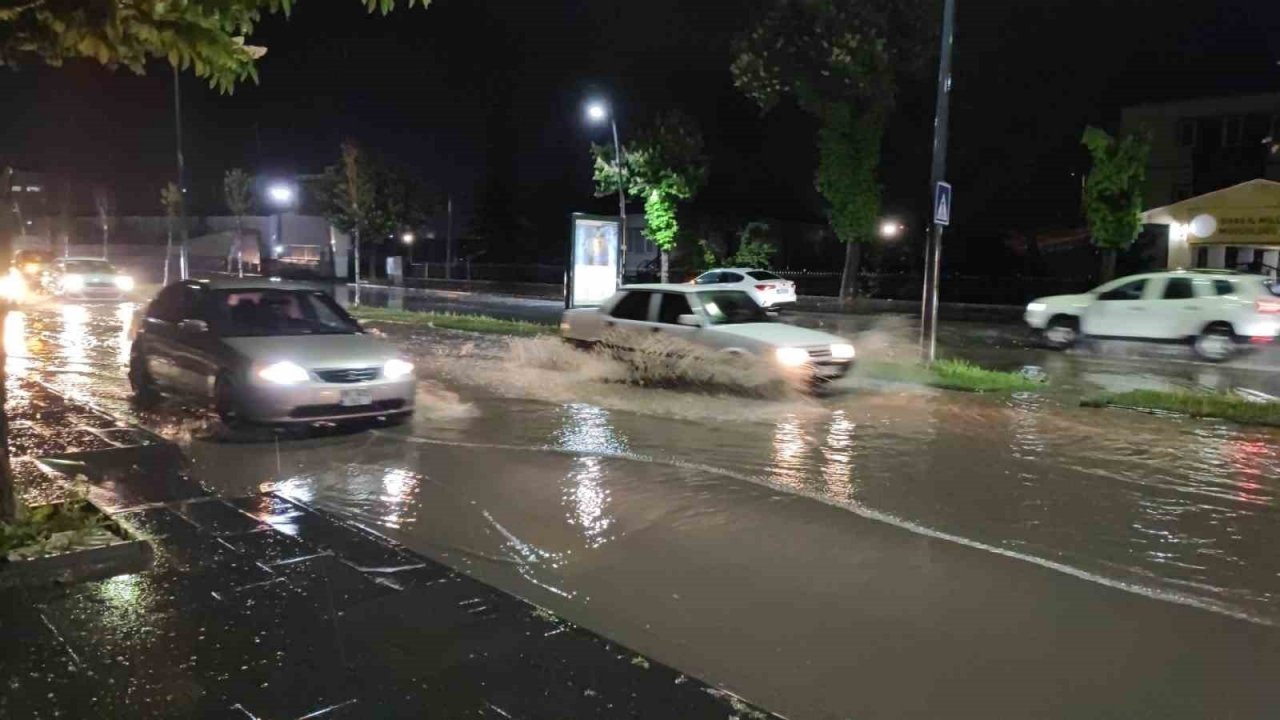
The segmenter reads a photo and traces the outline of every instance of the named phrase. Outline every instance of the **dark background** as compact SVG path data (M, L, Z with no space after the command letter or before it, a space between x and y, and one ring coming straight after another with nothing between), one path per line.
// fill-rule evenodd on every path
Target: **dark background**
M731 38L749 24L754 2L567 0L435 0L430 8L369 17L355 0L302 0L291 18L266 19L250 42L270 48L260 65L260 82L221 96L190 75L184 77L184 126L192 213L221 212L220 187L223 170L237 165L266 177L318 172L337 160L339 142L347 137L412 168L436 189L453 194L462 232L481 214L524 229L512 258L555 260L560 254L570 211L613 212L612 202L592 195L589 144L608 140L608 129L584 123L583 100L599 94L613 102L624 136L657 110L680 106L699 120L712 160L712 178L693 209L742 222L762 218L822 222L822 205L813 187L814 125L790 105L764 116L732 87L728 70ZM960 0L956 38L949 178L957 192L947 263L968 268L996 262L1005 232L1079 225L1079 178L1088 165L1078 140L1086 123L1115 128L1121 107L1139 102L1280 89L1280 4L1269 0L1162 2L1139 0ZM159 190L174 175L172 89L168 66L155 64L144 78L84 62L57 69L34 66L0 72L0 162L69 179L77 205L87 214L92 184L111 186L122 213L159 214ZM908 248L923 232L935 79L929 74L903 86L885 143L882 167L886 213L906 219Z

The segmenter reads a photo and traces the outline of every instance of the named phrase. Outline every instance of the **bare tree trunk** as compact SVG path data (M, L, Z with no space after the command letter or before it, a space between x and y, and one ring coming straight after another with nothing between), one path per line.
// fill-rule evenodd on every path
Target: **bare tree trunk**
M861 256L861 243L853 241L846 243L846 253L841 282L839 298L842 303L852 302L858 295L858 287L857 287Z
M660 283L669 283L669 253L665 248L660 251Z
M1108 248L1103 248L1101 259L1101 277L1100 282L1107 282L1115 278L1117 253L1114 249Z
M162 281L162 286L167 286L169 277L169 269L171 262L171 258L173 242L173 231L171 223L167 237L166 249Z
M358 307L361 303L361 283L360 285L361 271L360 242L359 229L354 229L353 234L354 264L354 279L355 283L354 300L353 305Z

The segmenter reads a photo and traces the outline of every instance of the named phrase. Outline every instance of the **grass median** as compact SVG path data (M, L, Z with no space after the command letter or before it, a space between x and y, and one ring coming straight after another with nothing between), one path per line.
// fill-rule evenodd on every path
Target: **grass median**
M1125 392L1104 395L1082 401L1082 405L1089 407L1114 407L1138 410L1177 413L1196 418L1215 418L1243 424L1280 427L1280 402L1251 400L1240 396L1223 393L1199 392L1187 390L1134 390Z
M534 336L555 334L557 330L554 326L523 321L507 320L481 315L428 312L419 312L363 306L348 309L353 316L361 321L393 323L398 324L492 334L519 336Z
M1018 372L990 370L963 360L941 360L928 365L916 363L897 363L878 361L862 363L859 372L864 376L872 379L920 384L942 389L981 393L1002 392L1024 392L1042 389L1046 383Z

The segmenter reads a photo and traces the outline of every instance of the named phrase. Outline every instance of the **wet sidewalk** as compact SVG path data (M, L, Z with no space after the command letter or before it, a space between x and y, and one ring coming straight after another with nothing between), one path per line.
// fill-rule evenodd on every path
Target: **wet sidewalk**
M151 571L71 586L0 592L0 675L7 684L0 696L0 717L195 717L232 718L457 717L504 718L626 717L683 718L769 717L737 699L566 622L544 610L471 579L363 529L270 493L228 500L211 496L188 476L185 459L173 447L144 431L123 427L91 408L69 403L37 383L11 383L15 466L21 469L20 487L28 501L64 495L68 477L89 484L91 498L115 511L114 518L153 539L157 563Z

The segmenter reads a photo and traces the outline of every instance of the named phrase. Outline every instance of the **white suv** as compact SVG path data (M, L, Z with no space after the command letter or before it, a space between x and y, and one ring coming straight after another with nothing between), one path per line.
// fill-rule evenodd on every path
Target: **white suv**
M1226 360L1236 351L1238 343L1265 344L1273 342L1280 333L1280 301L1265 277L1227 272L1201 271L1174 271L1130 276L1109 282L1085 294L1039 298L1026 306L1025 320L1032 328L1042 332L1046 344L1064 350L1083 336L1165 341L1191 340L1198 355L1210 361Z
M797 300L794 282L789 281L770 271L758 269L740 268L727 268L707 271L693 280L695 285L709 285L719 289L731 289L744 291L763 308L770 310L779 310L785 305L794 305Z

